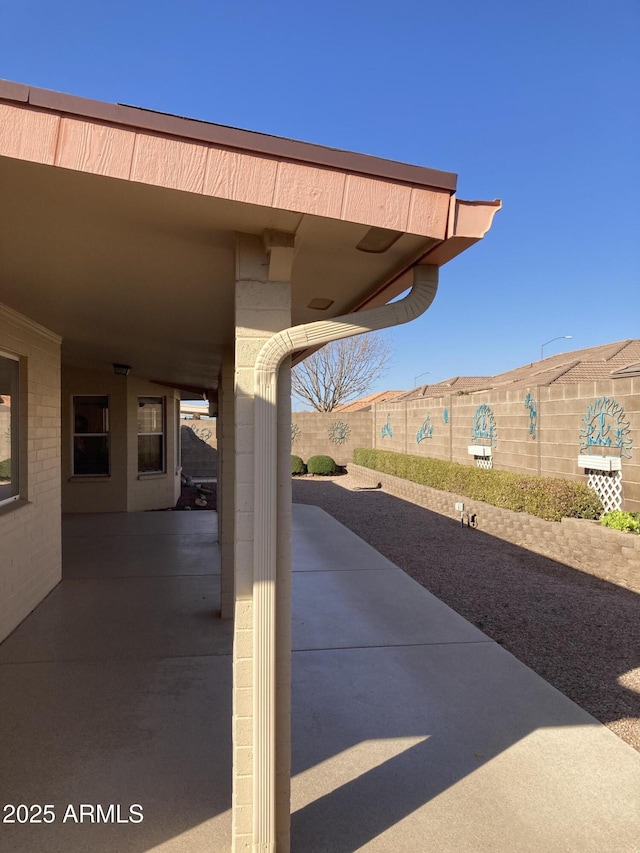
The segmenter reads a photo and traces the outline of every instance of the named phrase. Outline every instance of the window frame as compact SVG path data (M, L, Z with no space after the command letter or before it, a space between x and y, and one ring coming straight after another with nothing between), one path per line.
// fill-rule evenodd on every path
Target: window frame
M139 421L137 424L137 468L139 477L151 477L161 475L166 475L167 471L167 405L165 396L151 395L138 395L137 400L137 411L140 407L140 401L149 401L160 402L162 410L161 413L161 431L141 432ZM146 470L141 470L140 465L140 436L160 436L161 440L161 467L158 469Z
M71 394L71 474L73 478L95 478L103 479L111 477L111 399L109 394ZM76 438L80 437L88 438L102 437L106 437L107 459L107 472L90 472L80 473L76 472ZM81 432L83 433L76 432L76 399L101 398L106 399L106 432L95 433Z
M5 498L0 498L0 508L14 503L21 499L21 452L22 448L21 433L22 422L21 409L21 395L22 367L20 357L0 349L0 358L16 363L15 386L15 395L11 395L11 407L9 424L10 432L10 444L11 486L15 477L16 484L15 493Z

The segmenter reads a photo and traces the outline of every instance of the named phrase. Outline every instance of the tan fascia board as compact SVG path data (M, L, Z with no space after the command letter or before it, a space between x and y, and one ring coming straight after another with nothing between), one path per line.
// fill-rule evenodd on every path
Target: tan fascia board
M495 215L502 207L502 200L486 201L467 201L452 196L447 226L447 235L445 239L429 249L412 262L409 267L396 274L370 294L367 298L354 305L351 310L356 311L387 303L411 286L411 268L416 264L426 264L441 267L484 237L490 229Z
M79 118L125 127L135 131L140 130L172 136L188 141L205 143L240 151L381 178L392 181L454 192L458 181L455 173L414 165L344 150L169 114L134 106L107 103L0 79L0 100L22 104L34 108L56 112Z
M251 146L254 135L240 130L244 143L226 144L220 135L179 136L170 123L155 130L111 120L69 111L73 104L59 104L53 96L43 106L0 98L0 156L195 194L241 204L319 217L421 236L430 241L445 239L452 191L429 170L395 163L390 170L371 162L369 156L339 152L337 157L326 158L319 147L281 139L270 154ZM193 122L198 129L205 123Z
M451 200L446 239L427 254L422 262L442 266L482 239L490 229L495 215L502 207L502 200L486 201L475 201L459 199L452 195Z

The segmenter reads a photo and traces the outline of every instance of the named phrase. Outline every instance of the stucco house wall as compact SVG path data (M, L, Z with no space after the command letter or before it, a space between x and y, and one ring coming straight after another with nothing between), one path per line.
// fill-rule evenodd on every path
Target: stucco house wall
M0 507L0 641L6 637L39 603L61 579L60 483L60 339L45 329L0 304L0 350L20 359L20 499Z
M111 372L62 367L62 508L64 512L103 512L136 511L174 507L180 495L180 474L178 426L179 392L135 377L117 376ZM77 395L100 395L109 397L110 474L106 477L74 476L72 463L73 433L73 398ZM165 445L166 471L156 474L138 474L137 403L140 396L162 397L165 402Z
M180 496L181 482L181 474L179 440L179 412L180 398L179 391L128 376L127 383L127 406L128 420L127 435L128 457L128 484L127 511L141 511L174 507ZM138 474L138 441L137 418L138 398L141 396L162 396L165 403L165 471L157 474Z

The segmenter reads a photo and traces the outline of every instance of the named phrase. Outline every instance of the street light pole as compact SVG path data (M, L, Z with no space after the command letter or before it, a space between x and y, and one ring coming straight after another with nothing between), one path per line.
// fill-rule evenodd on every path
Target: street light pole
M417 386L417 380L422 376L426 375L430 373L430 371L426 371L413 378L415 379L414 380L414 387Z
M559 336L552 339L546 342L541 345L541 353L540 357L542 361L544 357L543 350L544 352L544 347L553 342L557 340L564 339L572 339L573 335L566 335L564 336Z

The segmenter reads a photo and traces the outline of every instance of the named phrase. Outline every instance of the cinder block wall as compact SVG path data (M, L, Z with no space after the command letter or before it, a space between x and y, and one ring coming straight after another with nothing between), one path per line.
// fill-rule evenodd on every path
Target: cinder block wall
M217 423L217 419L190 419L180 418L181 447L181 462L183 475L189 477L218 477Z
M479 406L485 404L491 408L494 437L492 452L494 469L566 478L587 483L587 476L578 461L587 410L598 399L611 398L624 408L624 422L630 425L624 441L629 446L622 458L623 506L630 512L640 511L640 377L574 384L490 391L377 405L372 414L373 442L367 446L399 452L450 460L463 464L475 464L467 448L476 442L473 437L474 416ZM620 455L616 447L593 446L588 449L592 455ZM613 445L614 422L609 419L608 424Z
M60 412L60 338L6 307L0 305L0 350L20 359L21 384L20 389L20 500L0 507L0 641L6 637L42 600L61 579Z
M310 456L319 454L331 456L340 465L345 465L353 459L353 450L358 447L370 447L374 438L372 427L372 414L368 412L341 413L293 412L291 418L291 430L292 440L291 453L299 456L306 462Z
M499 390L378 404L371 412L338 413L294 412L292 416L292 452L305 459L316 453L329 454L342 466L351 462L353 449L360 447L371 447L474 465L474 460L467 448L475 442L473 436L474 418L479 406L485 404L491 408L494 437L492 451L493 467L500 470L559 477L587 483L587 475L578 465L585 414L597 399L611 398L624 408L624 422L630 425L624 442L629 446L622 458L623 506L627 511L640 512L640 377L563 385ZM593 446L588 449L593 455L620 455L615 447ZM346 427L347 440L339 444L334 440L338 423Z

